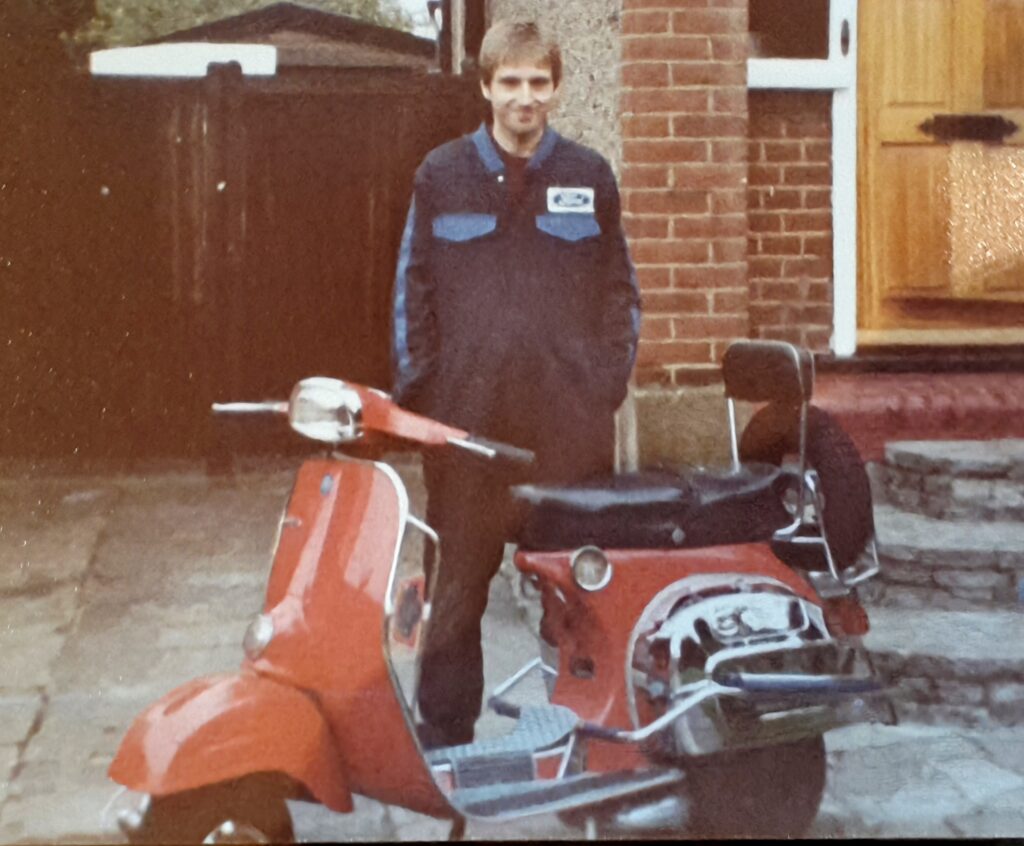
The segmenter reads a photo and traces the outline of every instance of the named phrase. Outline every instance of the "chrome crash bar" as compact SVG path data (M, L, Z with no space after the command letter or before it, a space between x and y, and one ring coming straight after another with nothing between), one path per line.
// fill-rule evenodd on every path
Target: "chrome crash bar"
M692 692L651 723L636 730L611 729L581 720L575 728L576 734L608 741L629 744L642 743L670 726L687 712L708 699L719 696L749 696L763 693L775 696L782 694L832 696L879 693L886 688L874 679L836 675L772 674L724 672L716 679L706 678L687 687ZM534 670L539 668L544 672L555 672L538 658L527 664L500 686L488 700L488 707L497 714L515 719L521 716L521 707L501 697L518 684Z

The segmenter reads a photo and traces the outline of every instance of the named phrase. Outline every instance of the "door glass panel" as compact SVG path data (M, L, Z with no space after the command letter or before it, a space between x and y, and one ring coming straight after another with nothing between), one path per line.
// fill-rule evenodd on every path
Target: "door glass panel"
M950 150L947 188L949 197L949 237L952 284L955 294L962 296L1011 292L1024 290L1024 148L995 146L978 143L954 143Z
M783 58L828 59L829 0L750 0L749 21L751 40L751 56L759 58Z

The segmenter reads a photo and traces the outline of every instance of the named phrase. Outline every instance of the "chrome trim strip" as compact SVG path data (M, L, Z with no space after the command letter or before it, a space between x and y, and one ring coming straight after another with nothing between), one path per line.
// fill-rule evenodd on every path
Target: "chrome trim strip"
M741 469L741 465L739 452L738 431L735 400L731 396L727 398L727 407L729 426L731 455L732 461L732 473L738 473Z
M399 521L401 529L397 534L397 540L393 556L384 599L385 621L385 636L388 630L387 626L394 611L393 595L395 579L396 579L401 549L405 536L405 530L409 521L409 498L404 483L398 473L388 464L381 462L367 462L357 459L350 459L362 463L368 463L384 473L393 484L399 501ZM390 653L386 655L390 667Z
M398 533L398 537L385 592L384 603L384 615L382 621L382 641L383 655L396 700L404 720L408 734L419 753L425 773L440 798L454 813L458 812L437 784L432 769L425 756L415 728L415 717L407 705L392 661L389 634L392 618L395 610L393 597L401 550L404 542L406 530L410 524L409 503L408 493L400 476L391 466L382 462L363 462L359 463L370 463L386 475L393 485L399 500L399 513L401 529ZM419 664L417 660L416 673L418 687Z
M440 539L436 531L425 522L416 517L410 513L407 517L407 522L426 536L436 544L440 544Z
M576 747L578 739L575 731L570 734L569 739L565 747L562 759L556 775L556 779L561 779L565 777L571 762L572 755Z

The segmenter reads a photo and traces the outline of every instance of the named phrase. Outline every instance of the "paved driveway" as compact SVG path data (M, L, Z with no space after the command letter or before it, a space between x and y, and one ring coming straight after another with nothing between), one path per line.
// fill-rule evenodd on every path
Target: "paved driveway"
M0 843L111 841L118 833L102 820L102 810L115 791L105 771L133 714L174 685L199 674L237 667L242 630L261 603L275 523L292 481L288 469L261 466L226 480L211 480L195 467L145 475L23 476L12 473L0 480L0 793ZM1024 732L1012 729L973 731L922 726L844 728L829 735L829 790L813 836L1024 836ZM297 832L306 841L445 839L448 825L360 798L354 814L340 817L301 802L293 806ZM514 601L508 578L495 579L485 626L487 673L490 686L510 674L533 650L533 637ZM553 839L577 836L550 817L501 827L470 824L470 839ZM500 719L487 716L480 733L501 731ZM422 493L412 474L413 504L422 507Z

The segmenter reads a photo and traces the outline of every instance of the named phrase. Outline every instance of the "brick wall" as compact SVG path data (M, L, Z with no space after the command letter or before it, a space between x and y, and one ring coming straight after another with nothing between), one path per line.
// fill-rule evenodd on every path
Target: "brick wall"
M828 350L832 324L831 92L753 91L749 95L749 183L748 187L750 311L752 336L788 340L822 351Z
M621 105L623 140L622 179L624 222L639 276L645 314L636 372L639 385L690 385L715 379L716 366L729 340L749 335L747 264L747 108L746 69L748 20L746 0L623 0Z

